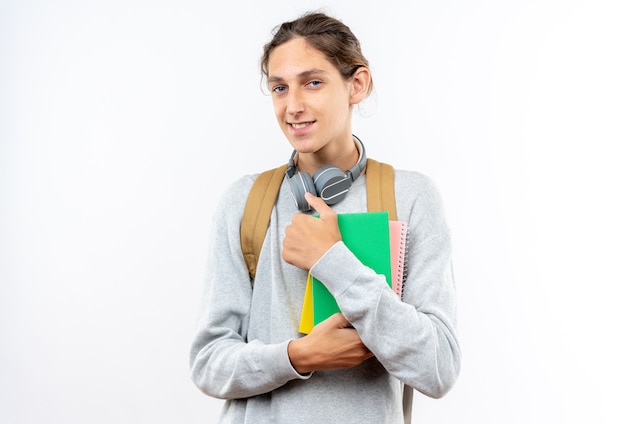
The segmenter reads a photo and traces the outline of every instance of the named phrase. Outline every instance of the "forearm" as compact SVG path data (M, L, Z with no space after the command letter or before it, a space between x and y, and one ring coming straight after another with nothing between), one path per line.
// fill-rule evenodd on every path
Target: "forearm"
M353 324L363 339L388 371L402 381L428 396L439 399L448 392L456 380L460 369L460 351L453 326L438 313L430 313L403 302L399 302L391 296L385 295L380 297L380 302L369 311L353 319Z
M208 395L218 398L227 399L243 398L253 396L271 391L294 379L305 379L309 376L299 374L292 366L289 360L287 349L288 341L277 344L267 345L257 341L247 343L230 339L216 339L208 332L201 332L195 339L191 354L191 367L192 379L198 388Z
M375 274L372 270L362 265L342 244L338 244L315 264L311 271L315 277L323 281L334 295L343 313L358 332L362 340L389 372L405 383L432 397L439 397L446 393L455 381L459 370L460 354L454 331L455 303L452 281L444 273L442 264L437 264L436 269L414 269L410 276L413 280L407 283L406 302L402 302L388 286L383 276ZM437 275L438 281L428 281L433 274ZM422 280L417 279L416 273L422 273Z

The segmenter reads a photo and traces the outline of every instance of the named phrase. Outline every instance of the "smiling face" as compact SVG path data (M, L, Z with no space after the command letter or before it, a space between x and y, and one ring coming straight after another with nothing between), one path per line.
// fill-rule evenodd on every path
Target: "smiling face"
M352 106L358 103L367 95L363 92L361 78L356 76L366 72L369 81L369 71L365 68L348 81L344 79L335 66L327 60L323 53L313 47L303 38L297 37L275 48L269 56L268 69L268 87L271 92L276 118L281 129L301 158L310 154L319 155L318 162L323 162L333 157L340 157L345 149L354 150L351 129Z

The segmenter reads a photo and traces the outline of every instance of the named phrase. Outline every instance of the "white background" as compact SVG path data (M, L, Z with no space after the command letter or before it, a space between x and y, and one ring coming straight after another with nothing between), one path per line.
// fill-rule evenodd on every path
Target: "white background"
M286 162L291 151L275 124L270 98L261 92L258 59L274 25L319 7L345 21L357 35L371 64L376 92L355 115L354 130L365 142L370 157L429 174L441 189L455 242L455 269L459 299L459 332L464 356L459 382L445 398L436 401L417 394L413 410L416 423L553 423L557 422L624 423L624 311L626 213L624 156L626 104L626 16L621 0L344 1L327 4L315 1L216 2L193 0L36 1L0 0L0 423L214 423L221 402L202 395L189 380L187 351L193 334L209 236L209 222L218 196L233 179Z

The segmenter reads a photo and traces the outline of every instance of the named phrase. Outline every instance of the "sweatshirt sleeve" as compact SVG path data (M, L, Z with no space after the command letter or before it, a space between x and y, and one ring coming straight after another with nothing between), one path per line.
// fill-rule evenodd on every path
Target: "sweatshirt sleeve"
M252 287L241 251L239 231L244 202L252 180L235 183L221 199L214 216L204 290L199 309L199 318L190 353L190 364L192 380L201 391L210 396L223 399L232 399L250 397L271 391L295 379L307 379L309 375L300 375L291 365L287 351L288 340L274 344L267 344L258 340L248 341L248 325L252 292Z
M408 199L413 203L397 209L400 215L401 210L408 210L410 216L398 218L408 220L409 225L408 262L408 272L402 300L388 287L384 276L375 274L371 269L361 264L342 242L335 244L311 269L311 274L323 282L336 299L343 314L359 333L363 341L387 370L398 379L426 395L435 398L443 397L455 383L460 367L460 351L456 335L456 297L451 261L451 240L449 230L445 222L440 198L435 186L425 177L421 177L419 184L396 185L396 198L399 207ZM416 192L409 192L414 187L419 187Z

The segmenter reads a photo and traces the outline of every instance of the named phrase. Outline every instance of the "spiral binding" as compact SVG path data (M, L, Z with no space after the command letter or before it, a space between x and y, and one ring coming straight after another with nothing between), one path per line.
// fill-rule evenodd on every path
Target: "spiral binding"
M403 221L397 221L401 229L400 245L398 246L400 262L394 264L392 271L394 284L393 287L394 292L402 299L405 284L407 279L408 271L406 260L408 258L407 253L407 248L408 230L407 223Z
M403 245L404 252L404 259L402 263L402 282L401 289L402 291L400 296L401 300L403 297L405 285L408 277L408 244L409 234L406 222L404 225L405 229L404 234L405 234L404 241L404 247Z

